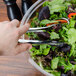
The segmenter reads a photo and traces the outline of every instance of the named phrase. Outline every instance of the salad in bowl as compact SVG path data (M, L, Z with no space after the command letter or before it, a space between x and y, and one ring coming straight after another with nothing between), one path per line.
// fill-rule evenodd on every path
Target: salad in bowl
M50 25L54 24L56 25L49 28L43 30L45 31L41 32L28 32L27 35L29 36L30 40L40 40L44 41L49 40L54 41L63 42L66 44L57 46L53 46L46 44L32 44L33 47L32 48L30 51L31 58L34 60L37 65L45 71L49 73L50 75L51 76L51 73L54 76L76 76L76 0L53 0L51 1L45 1L39 9L40 10L36 10L35 14L31 17L30 21L31 25L30 27L43 27L52 26Z

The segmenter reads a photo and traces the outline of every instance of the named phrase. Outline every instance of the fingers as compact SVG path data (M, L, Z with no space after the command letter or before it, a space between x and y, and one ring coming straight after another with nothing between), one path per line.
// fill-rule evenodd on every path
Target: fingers
M28 22L27 24L22 26L18 28L20 36L27 32L29 28L30 24Z
M6 24L10 22L8 21L5 21L1 23Z
M19 27L19 21L15 19L13 20L9 23L10 25L15 27Z
M18 54L22 52L30 50L32 47L32 45L27 43L25 44L21 44L16 47L16 54Z
M2 26L10 22L8 21L2 21L4 22L0 22L0 27L2 24Z

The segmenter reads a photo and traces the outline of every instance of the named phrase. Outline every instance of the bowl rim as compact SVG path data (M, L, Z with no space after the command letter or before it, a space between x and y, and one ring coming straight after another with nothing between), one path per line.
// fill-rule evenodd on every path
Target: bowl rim
M53 74L49 73L44 70L39 66L38 65L30 56L28 62L29 60L29 64L30 63L38 70L42 73L47 76L55 76Z

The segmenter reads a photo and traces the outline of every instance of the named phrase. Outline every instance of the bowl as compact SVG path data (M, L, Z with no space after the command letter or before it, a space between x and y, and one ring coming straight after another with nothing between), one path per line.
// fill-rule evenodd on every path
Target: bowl
M36 17L37 13L35 12L39 12L42 7L43 3L46 1L52 1L50 0L39 0L35 2L29 9L24 16L21 22L21 25L19 26L22 26L29 22L30 23L33 18ZM51 73L46 72L47 70L46 71L44 70L39 66L38 65L33 59L31 56L30 56L28 60L29 60L29 61L34 67L45 75L48 76L55 76ZM22 37L23 41L25 40L25 33ZM69 18L67 16L68 20L67 23L69 20ZM31 54L29 53L28 51L29 55ZM64 17L66 18L65 15ZM64 5L64 7L65 7L65 6ZM41 16L42 18L42 15ZM62 65L63 65L63 64L62 63Z

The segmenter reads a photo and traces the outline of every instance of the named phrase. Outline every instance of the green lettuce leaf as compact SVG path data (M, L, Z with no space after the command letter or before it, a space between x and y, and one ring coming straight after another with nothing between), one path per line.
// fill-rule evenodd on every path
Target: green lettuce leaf
M74 44L76 41L76 29L72 28L71 28L65 33L67 33L68 39L68 43L70 44Z
M42 5L44 6L48 6L50 10L50 14L53 14L55 12L60 12L64 11L69 7L67 6L72 4L64 1L66 0L52 0L51 2L47 1Z
M64 10L65 10L66 7L63 5L59 5L55 4L57 5L51 5L53 6L49 7L51 15L52 14L55 12L60 12Z
M47 48L43 50L43 55L47 55L49 53L50 49L51 48Z
M51 32L50 38L53 39L59 39L60 37L58 36L60 35L55 32Z
M52 5L63 4L64 0L51 0L53 1L49 2L49 5Z
M53 70L57 68L59 60L59 58L57 57L53 59L52 59L51 63L51 67Z
M60 66L64 66L65 72L64 70L65 73L70 70L75 71L76 69L76 65L71 64L69 60L70 59L60 58L59 65ZM67 63L66 61L67 59Z
M50 21L50 20L45 19L40 22L41 27L43 24L44 26L49 23L59 22L57 21L53 21L55 20Z
M61 76L61 72L54 71L52 72L51 73L55 76Z

